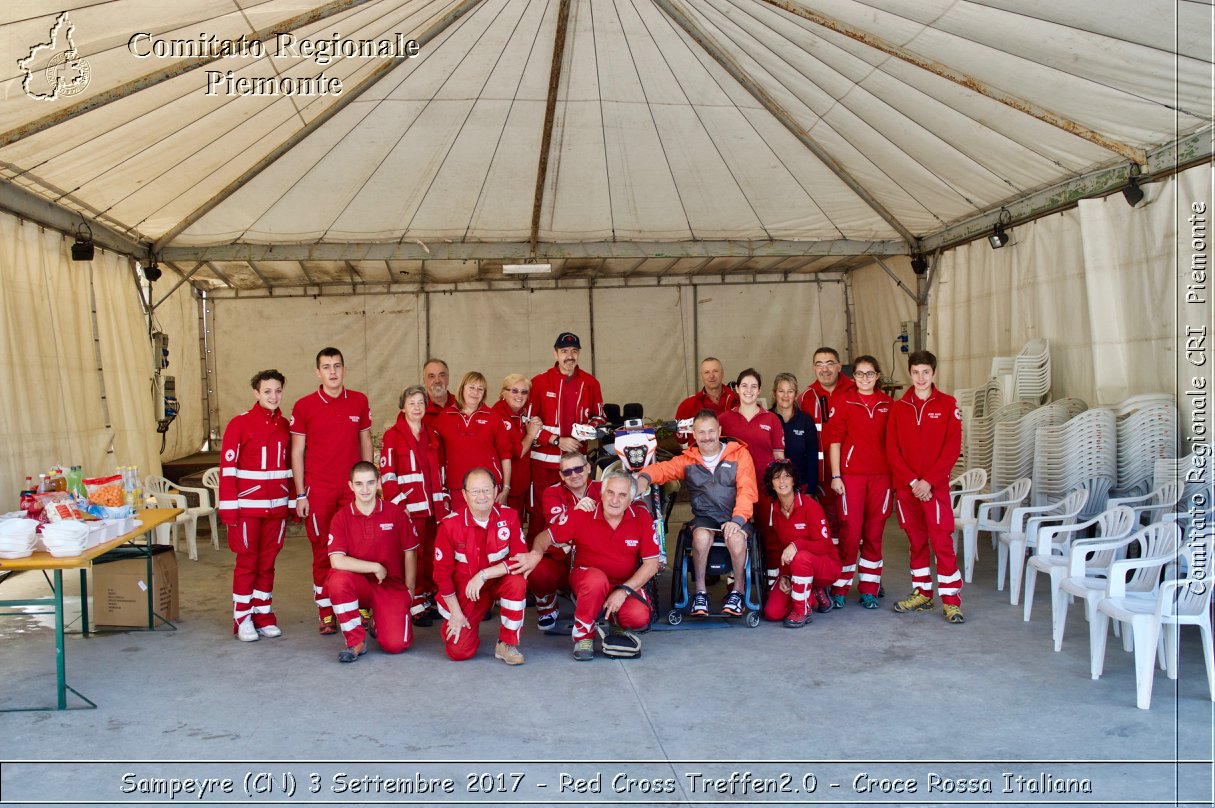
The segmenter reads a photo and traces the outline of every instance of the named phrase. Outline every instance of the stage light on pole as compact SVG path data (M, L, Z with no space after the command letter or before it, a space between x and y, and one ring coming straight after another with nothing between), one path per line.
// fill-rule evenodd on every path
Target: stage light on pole
M1008 244L1010 238L1005 227L1011 223L1012 219L1011 213L1006 208L1002 208L992 232L988 237L988 242L992 249L999 249Z
M84 262L93 260L95 251L91 228L84 220L75 229L75 241L71 247L72 260Z

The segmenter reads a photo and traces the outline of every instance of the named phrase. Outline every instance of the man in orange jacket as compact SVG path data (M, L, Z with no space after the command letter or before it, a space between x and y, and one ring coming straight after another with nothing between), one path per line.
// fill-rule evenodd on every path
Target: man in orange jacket
M748 539L754 529L750 522L757 497L757 489L754 465L745 444L738 441L722 442L717 414L704 408L693 419L693 436L697 444L671 460L646 466L638 476L639 490L643 495L650 484L661 484L674 479L684 480L690 492L693 515L692 550L695 589L690 612L694 616L707 615L706 570L713 532L720 530L731 558L733 570L733 587L722 606L722 613L738 617L743 613Z

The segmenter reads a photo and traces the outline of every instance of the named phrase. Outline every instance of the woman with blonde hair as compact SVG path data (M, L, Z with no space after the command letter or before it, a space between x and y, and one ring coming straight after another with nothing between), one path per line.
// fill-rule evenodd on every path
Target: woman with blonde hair
M511 445L511 475L506 504L518 513L522 525L525 521L529 505L530 471L530 461L527 454L543 424L537 416L528 418L527 414L531 384L529 378L519 373L509 373L502 381L499 400L491 408L502 420L506 426Z
M442 443L445 459L445 484L451 497L451 507L454 512L464 505L463 486L465 474L478 467L491 471L496 489L495 499L498 505L504 505L511 485L512 465L512 449L505 423L485 403L487 384L484 375L474 370L464 375L453 399L433 420L432 424Z

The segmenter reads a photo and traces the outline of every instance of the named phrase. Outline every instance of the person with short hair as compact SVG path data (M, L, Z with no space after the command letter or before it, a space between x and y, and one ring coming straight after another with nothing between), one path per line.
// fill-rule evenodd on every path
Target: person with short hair
M639 493L643 495L651 484L661 484L674 479L684 480L690 494L693 519L688 523L692 529L692 552L694 579L694 592L689 613L693 616L707 616L709 605L706 588L707 563L714 532L720 531L730 556L733 570L732 587L722 606L722 614L740 617L745 609L746 567L749 537L754 535L750 522L757 497L755 471L751 456L744 445L736 441L722 442L718 416L710 410L702 410L693 418L693 434L697 443L675 458L644 467L638 476Z
M793 373L781 372L774 379L773 397L774 405L771 411L782 421L785 439L785 455L798 469L800 490L816 496L818 488L818 431L812 418L796 405L799 389L797 377Z
M548 524L541 512L543 491L550 486L560 482L558 470L562 453L569 451L586 452L586 443L572 436L572 429L577 424L600 426L606 422L603 406L603 397L598 380L578 366L581 348L580 340L576 334L567 331L559 334L554 343L555 364L532 379L529 415L540 418L542 426L531 448L532 497L528 534L533 537Z
M738 397L734 390L724 383L724 371L722 363L718 358L710 356L701 360L699 370L702 387L699 391L685 398L678 406L675 417L678 422L694 417L696 413L703 409L709 409L720 415L738 405ZM694 443L694 438L689 434L680 438L681 442L689 446Z
M763 380L758 371L749 367L740 373L736 381L739 404L719 416L722 436L736 439L746 446L752 458L756 474L763 475L774 460L784 459L784 427L779 418L757 403ZM783 548L775 537L771 536L762 522L757 526L764 543L764 555L769 587L774 582L778 571L777 561ZM768 508L767 494L760 488L757 492L756 511L762 513Z
M854 360L854 378L856 386L833 396L829 423L824 431L832 476L829 485L839 498L844 523L839 545L839 557L843 566L839 579L832 584L831 597L834 608L843 608L859 566L859 603L866 609L877 609L883 564L882 542L884 528L893 506L890 469L886 456L886 429L893 401L876 387L881 371L878 359L864 354Z
M498 491L492 474L488 469L477 467L464 476L462 504L440 523L435 543L434 576L439 597L438 604L444 620L442 631L447 655L454 661L466 660L475 655L479 645L479 625L497 598L500 605L500 627L494 656L511 666L524 664L524 657L518 649L526 597L526 582L523 576L512 571L512 562L528 552L517 516L512 509L498 506L495 502Z
M422 386L426 389L427 397L425 417L428 423L440 414L449 404L452 398L448 389L449 381L449 368L447 362L437 357L431 357L426 360L422 369Z
M346 475L355 462L372 460L371 419L367 396L344 387L346 368L341 350L327 346L316 355L316 374L321 383L317 390L295 402L290 421L292 474L297 493L295 513L303 519L313 553L313 590L321 635L338 634L330 597L325 588L330 566L326 543L330 521L338 510L354 499Z
M413 638L410 613L411 593L415 582L418 541L409 517L395 505L378 498L379 474L374 464L360 460L350 471L348 484L354 500L337 512L331 521L327 547L331 566L327 582L337 620L347 646L338 654L339 662L351 663L367 652L366 633L361 612L368 609L375 614L375 637L383 652L399 654L410 646Z
M586 456L576 450L563 453L560 463L561 481L545 489L542 500L542 509L547 527L576 510L592 512L601 499L601 482L592 480L592 468ZM556 627L560 615L556 595L558 591L569 589L570 546L550 546L528 578L528 585L535 599L538 627L545 632Z
M427 394L420 384L406 387L399 398L400 411L395 424L384 433L380 457L381 485L384 499L405 510L419 539L416 580L411 611L415 626L430 626L434 615L434 587L432 575L434 538L438 523L449 511L449 499L443 484L442 470L444 466L441 441L431 425L425 421Z
M946 620L951 623L964 623L960 594L962 582L953 545L954 518L949 493L950 475L961 450L961 413L954 398L935 387L936 357L930 351L915 351L908 356L908 366L913 385L891 408L886 434L886 451L897 499L897 519L909 538L913 594L893 606L896 612L928 611L934 608L930 564L932 554L936 556L937 581Z
M812 497L801 492L798 467L789 460L775 461L765 472L764 483L769 492L768 509L758 515L782 547L778 559L778 577L770 589L764 608L764 616L771 621L782 621L787 628L799 628L812 621L811 610L816 604L819 611L830 611L830 602L825 588L839 577L841 564L821 507Z
M838 539L842 533L842 516L839 506L839 496L829 487L830 474L826 456L826 445L822 433L830 418L830 401L832 396L852 389L855 385L853 381L841 372L842 368L839 352L835 348L823 346L816 349L813 355L815 381L808 386L798 400L798 406L814 420L818 434L819 453L818 462L818 498L825 512L833 537Z
M531 478L530 449L543 425L539 418L528 414L528 408L531 384L528 378L518 373L512 373L503 378L499 399L491 408L503 421L506 426L511 445L511 482L505 504L515 509L522 523L527 517Z
M225 428L220 454L220 475L217 511L223 523L228 526L228 546L235 554L232 589L233 609L233 633L242 641L255 641L262 637L279 637L282 633L272 608L272 593L275 574L275 560L282 547L288 513L294 505L294 488L288 454L291 439L287 421L279 410L286 377L276 369L269 369L255 374L250 381L257 400L249 410L234 417Z
M454 399L431 423L443 445L444 477L451 500L451 509L455 511L462 503L462 489L458 487L469 470L480 467L490 470L499 489L498 504L505 505L512 478L512 449L506 425L485 403L487 385L484 375L471 370L462 378Z
M574 562L569 576L576 603L573 636L575 661L590 661L594 654L594 637L601 612L607 625L598 627L604 652L607 656L630 658L640 655L641 643L635 631L649 626L651 603L644 587L658 571L661 552L655 537L652 517L646 509L632 504L636 486L630 475L622 470L612 470L603 475L601 494L603 500L587 509L576 507L551 522L547 530L538 535L532 552L511 566L515 571L526 574L534 570L551 542L557 547L572 546Z

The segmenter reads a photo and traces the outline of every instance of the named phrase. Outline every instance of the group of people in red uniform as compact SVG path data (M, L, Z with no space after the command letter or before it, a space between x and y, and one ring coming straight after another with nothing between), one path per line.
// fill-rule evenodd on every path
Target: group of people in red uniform
M534 597L541 629L557 625L556 592L569 589L576 597L573 633L575 659L592 659L596 629L605 655L635 657L651 610L644 586L658 571L660 553L649 514L634 504L637 483L621 471L596 482L573 426L605 423L600 384L578 366L579 337L564 331L554 342L554 365L531 379L516 373L504 378L497 403L489 406L485 376L467 372L452 395L446 362L432 358L423 367L423 384L406 388L400 396L398 418L385 432L377 466L372 461L371 418L366 396L346 388L342 352L326 347L315 357L319 388L296 401L288 421L279 409L285 380L277 370L260 371L251 381L257 402L229 423L221 447L220 511L236 561L233 576L233 633L244 642L281 635L272 606L274 567L289 515L302 519L313 551L312 580L320 634L343 634L340 661L353 662L366 652L369 632L386 653L399 653L411 645L414 628L441 618L446 653L453 661L471 658L479 647L478 626L496 601L501 622L494 656L512 666L524 663L519 641L528 592ZM924 351L911 356L912 389L897 404L875 389L879 367L873 357L858 357L853 381L840 373L838 352L825 347L814 354L816 380L799 398L792 374L778 375L772 412L760 407L761 376L751 367L739 375L735 390L724 384L721 363L711 357L700 364L704 387L680 405L680 418L710 409L720 422L720 434L738 443L763 478L762 493L750 486L754 522L765 545L771 591L764 614L787 625L805 625L812 605L840 608L859 570L861 604L874 609L881 578L881 533L893 501L910 539L914 591L895 611L932 609L929 548L937 554L938 586L949 620L960 622L960 579L952 551L948 475L960 447L960 422L953 400L932 386L936 358Z

